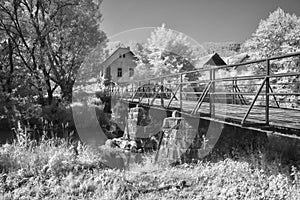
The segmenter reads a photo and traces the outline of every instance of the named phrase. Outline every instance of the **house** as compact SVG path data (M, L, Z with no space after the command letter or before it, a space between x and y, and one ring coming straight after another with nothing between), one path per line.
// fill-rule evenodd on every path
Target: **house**
M196 66L188 65L183 65L182 69L180 70L181 72L186 71L190 71L200 69L204 69L213 67L218 66L223 66L227 65L225 61L216 53L215 53L204 56L198 59ZM185 98L189 100L194 100L198 99L201 95L206 85L206 83L201 82L203 83L193 83L192 82L191 87L187 87L183 89L185 94L186 92ZM186 74L188 81L195 81L203 79L204 80L209 80L208 73L204 73L199 76L200 75L196 73Z
M225 61L218 55L220 54L214 53L212 54L210 54L200 58L197 63L196 68L197 69L206 68L210 66L222 66L227 65Z
M137 59L134 54L130 49L129 47L125 48L126 47L120 47L112 53L102 64L102 68L101 72L105 79L115 83L120 83L129 81L132 76L134 75L134 71L137 64L135 62Z

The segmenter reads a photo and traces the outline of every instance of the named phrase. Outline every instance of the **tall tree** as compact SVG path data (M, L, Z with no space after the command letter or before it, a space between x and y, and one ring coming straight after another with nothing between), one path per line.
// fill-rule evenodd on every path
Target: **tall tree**
M22 67L26 69L28 83L33 86L42 100L47 93L48 104L51 104L54 92L59 86L61 90L61 97L67 101L71 101L72 89L78 69L83 62L90 49L94 47L105 38L105 35L99 28L101 16L99 9L102 0L95 1L91 0L55 0L51 1L47 0L0 0L0 29L10 40L15 48L14 59L20 61ZM47 103L42 101L43 104Z
M273 56L281 55L297 51L300 51L300 45L299 41L300 37L300 18L294 14L290 14L285 12L279 7L278 9L271 13L270 14L267 19L261 21L256 31L252 35L252 37L245 42L243 46L243 51L245 51L254 59L260 59ZM289 58L285 59L277 60L271 62L271 73L278 73L299 72L300 70L299 66L300 66L299 58ZM288 89L291 92L299 92L299 86L295 86L292 84L300 82L296 76L290 76L288 77L280 77L272 80L272 84L274 91L276 88L276 92L287 92ZM253 68L255 73L265 73L266 68L266 64L259 64ZM290 101L294 97L288 96L284 96L279 98L281 99Z
M96 4L93 0L82 0L74 7L65 7L57 16L54 20L57 27L55 31L48 38L49 49L48 56L53 74L51 78L55 83L59 85L61 89L62 97L68 101L70 101L72 97L72 89L79 69L86 59L86 56L90 55L91 50L97 47L101 48L106 39L104 32L100 31L101 14L99 12L99 8L101 1Z
M246 51L250 53L252 57L259 59L262 58L279 55L293 51L299 51L300 49L299 43L296 39L300 37L300 33L299 18L294 14L285 13L281 8L279 8L272 13L271 12L267 19L261 21L255 33L253 33L251 38L246 41L243 45L243 51Z
M192 66L196 65L198 58L205 54L204 50L197 48L197 46L191 44L191 42L188 37L181 33L172 30L165 27L164 23L162 26L155 29L151 34L147 41L141 48L141 46L137 47L143 52L138 55L141 58L138 63L137 72L137 76L140 76L146 72L144 71L148 71L147 76L150 74L153 74L153 76L162 75L166 74L171 73L179 72L184 65L188 64Z

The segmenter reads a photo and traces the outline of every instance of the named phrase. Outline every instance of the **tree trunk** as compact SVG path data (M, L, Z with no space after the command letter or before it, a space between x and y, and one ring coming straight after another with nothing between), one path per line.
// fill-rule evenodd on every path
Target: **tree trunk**
M53 91L50 87L49 89L47 89L48 100L48 104L51 105L53 100Z
M63 100L69 103L73 102L72 101L72 100L73 84L67 84L59 87L61 87L61 95Z
M8 39L9 56L9 65L10 69L9 71L9 75L6 82L6 87L5 85L6 89L5 90L9 93L13 92L12 91L11 81L14 70L13 59L13 47L10 39Z

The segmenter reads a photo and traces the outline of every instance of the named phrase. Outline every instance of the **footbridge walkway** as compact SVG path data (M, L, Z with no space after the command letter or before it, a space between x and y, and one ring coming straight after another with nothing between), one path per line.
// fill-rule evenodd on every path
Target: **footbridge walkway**
M237 64L220 66L212 66L205 68L141 80L128 82L120 84L109 89L110 94L118 96L126 102L145 105L159 109L175 109L184 114L244 127L256 129L269 132L281 134L288 137L294 137L300 139L300 52ZM280 69L291 69L286 72Z

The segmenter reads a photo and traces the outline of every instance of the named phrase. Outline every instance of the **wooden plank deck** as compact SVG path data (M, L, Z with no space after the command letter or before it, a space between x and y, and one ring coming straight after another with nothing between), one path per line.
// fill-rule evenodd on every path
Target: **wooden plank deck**
M292 130L300 135L300 110L279 108L270 107L269 112L269 122L270 126L279 129ZM226 104L215 104L215 115L217 119L225 121L232 121L235 123L240 124L248 110L250 106L248 105ZM265 107L261 106L254 106L251 111L247 118L246 123L254 126L261 125L265 124ZM191 101L183 100L182 104L182 108L183 112L187 113L191 113L196 105L196 101ZM203 103L198 111L198 115L205 114L209 114L209 103L203 101ZM180 102L174 100L169 107L180 108ZM153 104L153 106L161 106L161 99L156 99ZM147 104L152 101L149 99L145 99L140 103ZM164 99L164 106L168 105L169 100ZM138 99L136 99L132 102L138 102ZM131 100L126 101L132 101Z

